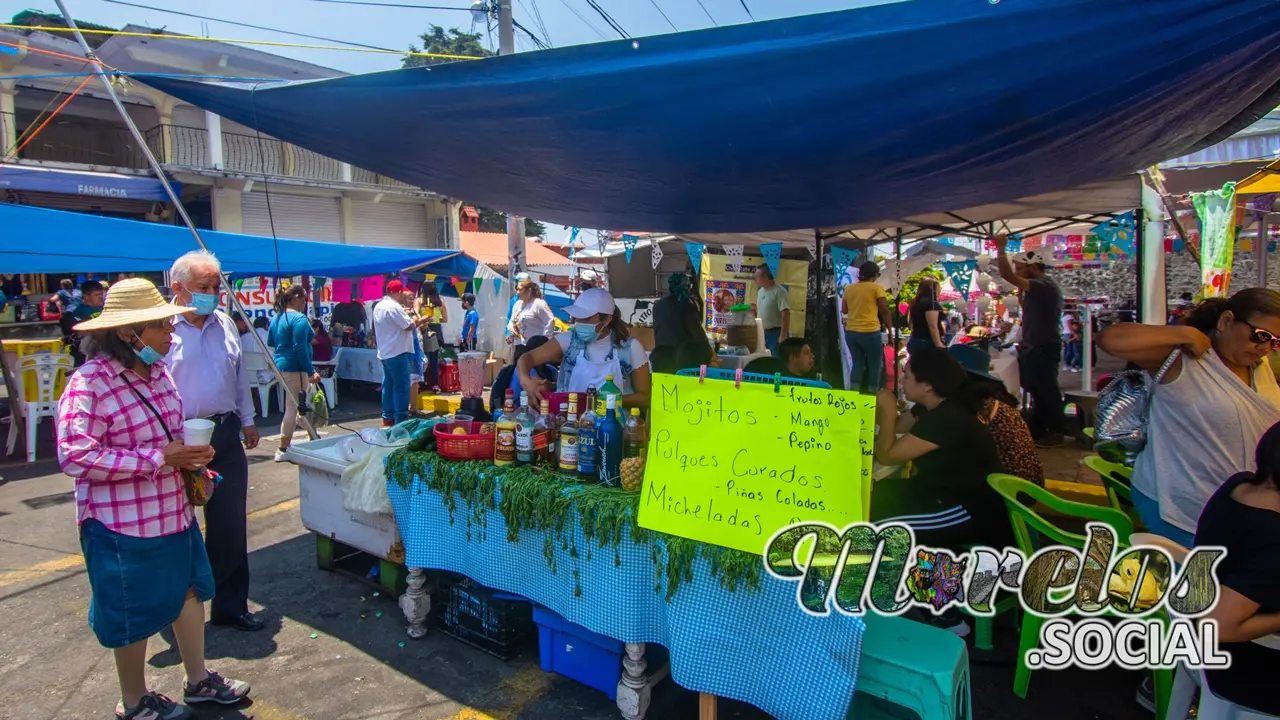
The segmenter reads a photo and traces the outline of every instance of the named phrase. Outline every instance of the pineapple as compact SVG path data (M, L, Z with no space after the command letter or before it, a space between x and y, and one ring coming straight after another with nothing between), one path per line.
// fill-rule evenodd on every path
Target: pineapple
M642 485L645 465L645 461L643 457L634 457L624 459L621 464L621 485L624 490L629 491L639 491Z

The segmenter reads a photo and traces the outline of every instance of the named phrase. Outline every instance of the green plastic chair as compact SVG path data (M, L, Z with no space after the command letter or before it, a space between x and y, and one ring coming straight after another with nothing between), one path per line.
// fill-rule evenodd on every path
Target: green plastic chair
M1132 469L1123 465L1108 461L1098 455L1089 455L1084 460L1084 464L1101 478L1105 487L1110 505L1115 509L1125 513L1130 519L1135 527L1141 527L1141 523L1132 500L1131 480Z
M988 477L988 484L1003 497L1009 512L1018 549L1028 558L1042 546L1032 540L1032 530L1037 532L1041 542L1072 547L1083 550L1087 540L1086 536L1066 531L1043 517L1030 505L1020 500L1018 496L1024 496L1062 515L1106 523L1116 532L1118 542L1123 548L1133 533L1133 524L1128 515L1114 508L1080 503L1063 499L1034 484L1008 474L996 473ZM1038 647L1040 632L1045 620L1029 612L1023 614L1015 675L1014 693L1025 700L1032 670L1026 664L1026 652ZM1158 718L1165 718L1173 683L1173 673L1169 670L1154 670L1153 676Z
M969 662L965 642L952 632L900 617L868 613L864 616L866 631L863 636L858 672L857 693L880 699L911 711L922 720L972 720ZM855 708L852 704L846 716L847 720L855 720Z
M1090 426L1082 429L1082 433L1087 437L1091 439L1095 438L1095 431L1094 427Z

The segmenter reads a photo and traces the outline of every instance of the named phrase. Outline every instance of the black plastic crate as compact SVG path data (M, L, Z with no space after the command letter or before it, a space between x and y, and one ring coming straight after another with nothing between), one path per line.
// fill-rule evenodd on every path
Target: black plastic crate
M441 578L436 605L439 610L437 624L441 632L505 661L519 655L537 635L537 628L532 618L532 607L529 602L481 585L464 576Z

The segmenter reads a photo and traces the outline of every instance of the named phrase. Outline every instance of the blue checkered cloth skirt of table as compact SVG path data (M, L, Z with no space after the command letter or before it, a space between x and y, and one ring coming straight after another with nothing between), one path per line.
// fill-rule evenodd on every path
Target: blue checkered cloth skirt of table
M862 619L834 611L824 617L808 616L797 604L796 585L763 575L759 589L724 590L702 556L694 563L694 579L681 585L669 603L664 590L655 592L655 568L650 548L625 537L616 549L588 543L574 518L578 558L556 545L557 569L553 574L544 556L544 532L523 529L516 544L508 541L506 521L498 510L487 510L486 525L467 524L471 511L459 497L452 521L440 495L417 479L406 489L391 481L387 487L405 548L407 567L445 570L463 574L484 585L527 598L588 629L623 642L660 644L669 651L672 679L684 688L750 703L782 720L844 719L854 695L864 626Z

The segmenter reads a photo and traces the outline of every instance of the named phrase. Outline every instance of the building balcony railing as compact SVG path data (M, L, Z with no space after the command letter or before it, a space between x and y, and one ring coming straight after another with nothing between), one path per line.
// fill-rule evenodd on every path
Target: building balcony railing
M338 161L271 137L222 132L222 166L216 169L210 157L208 129L164 124L155 126L143 133L147 146L163 164L174 167L209 170L217 169L242 174L339 183L346 182L405 189L417 189L411 185L362 169L352 167L350 179L344 179L342 164ZM44 127L16 156L21 160L59 162L134 169L149 169L144 153L126 127L98 121L55 120ZM0 136L0 145L8 138L7 128L14 128L14 135L19 137L31 127L32 120L4 112L0 117L0 126L7 129Z

